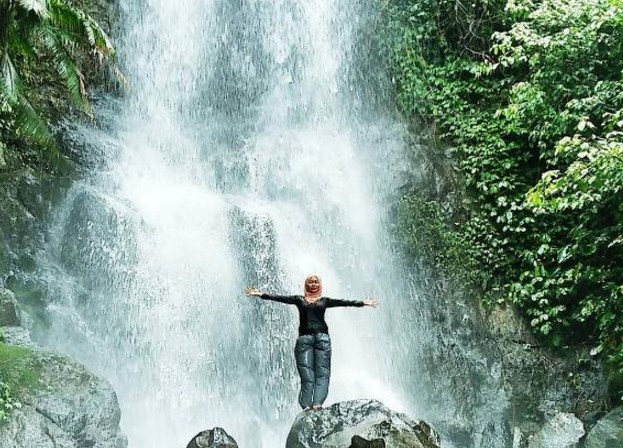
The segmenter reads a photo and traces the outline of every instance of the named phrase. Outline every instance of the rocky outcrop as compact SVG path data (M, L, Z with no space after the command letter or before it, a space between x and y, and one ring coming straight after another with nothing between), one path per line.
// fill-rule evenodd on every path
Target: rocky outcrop
M26 372L29 379L28 385L20 388L17 392L21 406L13 410L8 422L0 426L0 448L74 448L78 447L101 448L125 448L128 444L119 427L120 411L115 393L109 383L93 374L81 365L63 356L49 352L31 341L26 330L20 327L3 327L7 344L24 347L20 351L20 362L8 367L14 369L21 369Z
M45 243L47 221L51 207L62 198L70 182L68 174L57 173L53 174L38 173L28 167L10 171L0 171L0 286L4 286L13 291L21 310L37 322L45 322L44 310L45 286L37 272L37 257ZM15 325L11 322L2 322L1 325Z
M585 442L584 448L606 448L623 447L623 407L618 407L597 422L594 427L590 430Z
M576 448L580 440L585 435L584 425L575 415L568 413L560 413L546 423L541 429L530 441L529 448Z
M541 429L546 430L549 422L560 422L561 414L573 414L588 425L594 422L594 416L602 412L608 400L604 370L600 363L579 349L559 349L554 356L533 337L526 323L522 321L514 311L508 307L495 307L486 311L484 321L491 335L491 347L496 359L500 360L502 366L501 375L510 399L509 418L515 434L521 433L523 440L529 439Z
M413 420L407 416L393 411L378 401L372 400L355 400L337 403L320 411L304 412L298 415L291 429L287 439L286 448L412 448L440 448L439 436L425 423Z
M232 437L227 434L225 430L219 427L217 427L212 429L203 431L197 434L188 444L186 448L239 448L236 442Z

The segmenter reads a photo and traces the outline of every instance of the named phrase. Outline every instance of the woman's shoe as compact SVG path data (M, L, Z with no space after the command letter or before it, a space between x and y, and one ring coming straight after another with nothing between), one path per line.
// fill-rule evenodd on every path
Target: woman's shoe
M311 406L311 409L315 411L322 410L322 405L318 404L316 404Z

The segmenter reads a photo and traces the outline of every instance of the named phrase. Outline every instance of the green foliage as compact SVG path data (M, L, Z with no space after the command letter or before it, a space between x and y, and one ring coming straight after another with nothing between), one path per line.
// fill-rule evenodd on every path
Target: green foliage
M466 241L461 233L448 224L449 217L444 214L439 202L422 199L416 193L404 195L398 205L397 216L397 233L407 251L407 255L416 260L426 260L429 267L466 286L480 287L484 280L479 269L476 257L478 253L466 245Z
M405 115L431 128L434 140L451 148L472 203L464 209L465 223L455 231L473 253L466 257L479 259L483 268L495 281L489 291L517 305L537 332L554 345L591 342L594 354L603 353L618 368L623 369L623 137L623 8L606 0L511 0L504 4L493 2L476 3L467 7L459 1L388 2L388 37L398 103ZM466 12L462 17L452 11Z
M106 34L90 16L67 0L5 0L0 3L0 141L27 139L48 148L54 148L54 141L48 126L49 117L43 116L44 103L51 98L41 98L40 89L47 83L51 83L53 89L64 89L71 103L89 115L90 107L86 94L85 80L78 63L78 58L91 54L89 60L100 62L114 57L114 51Z
M0 343L0 424L8 421L12 410L21 407L19 399L20 395L26 390L38 387L40 368L35 361L31 351L26 348Z
M0 424L8 422L11 414L12 410L20 407L21 405L18 399L13 396L11 388L7 382L0 380Z

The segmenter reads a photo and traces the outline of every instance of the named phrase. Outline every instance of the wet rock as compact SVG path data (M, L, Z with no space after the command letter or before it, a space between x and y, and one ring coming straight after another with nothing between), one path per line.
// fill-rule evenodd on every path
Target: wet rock
M126 273L125 268L128 263L134 263L136 247L134 243L127 243L120 248L115 245L119 235L132 235L134 228L133 223L129 222L106 198L91 191L78 186L73 190L69 208L68 223L63 229L63 234L60 244L60 259L62 268L84 280L87 290L107 289L109 279L102 275L102 272L113 272L119 279ZM132 237L126 239L132 242Z
M44 325L47 321L47 316L45 310L45 286L42 280L24 275L12 275L6 279L5 283L7 288L13 292L17 301L20 313L19 317L22 319L29 319L36 322L39 325Z
M286 448L375 448L379 447L396 448L440 448L439 436L424 422L418 422L401 413L394 412L378 401L372 400L355 400L337 403L320 411L314 412L303 412L298 415L291 429L287 439Z
M585 448L614 448L623 447L623 407L618 407L597 422L594 427L590 430L585 442Z
M236 442L232 437L227 434L225 430L219 427L215 427L215 428L198 433L188 444L186 448L239 448Z
M0 326L15 326L19 325L19 321L17 309L17 303L14 295L12 291L4 288L0 288Z
M515 310L508 306L496 305L487 310L487 317L486 321L490 331L494 336L503 337L517 342L521 342L531 344L533 341L529 327L520 317Z
M7 237L5 235L5 231L0 225L0 278L5 277L8 271L9 261L8 246L6 242Z
M531 448L576 448L580 440L585 434L583 423L574 415L569 413L559 413L545 424L541 430L530 440L528 447Z
M18 179L17 194L17 198L21 204L25 207L28 212L37 219L43 219L49 207L51 198L46 196L53 179L37 177L32 172L28 172Z
M120 411L115 393L109 383L89 372L86 368L64 356L52 353L30 341L27 331L19 327L5 327L6 342L23 346L19 360L8 368L19 369L31 380L16 391L21 407L12 410L7 423L0 426L0 448L32 447L43 448L125 448L128 442L119 430Z
M370 440L365 439L359 436L353 436L350 448L386 448L385 441L381 438Z
M44 248L50 209L62 199L69 185L70 179L67 175L36 172L32 169L24 167L19 169L4 172L0 171L0 282L5 282L5 286L13 291L20 306L25 301L33 302L38 300L30 294L30 285L33 281L33 276L37 269L37 254ZM29 312L29 309L22 308L22 312ZM17 286L12 288L9 282ZM41 304L32 305L40 308Z
M2 328L4 335L4 342L11 345L15 345L19 346L28 347L40 348L40 345L32 341L30 337L29 331L24 328L20 326L7 326Z
M591 416L602 411L606 405L608 394L605 384L605 373L602 365L581 348L571 348L558 350L555 354L540 345L531 333L528 326L511 307L494 307L483 311L484 323L491 334L490 346L495 358L502 362L501 377L509 396L509 423L515 432L512 436L517 447L523 448L527 440L533 438L547 421L551 420L560 413L572 413L584 422L590 421Z

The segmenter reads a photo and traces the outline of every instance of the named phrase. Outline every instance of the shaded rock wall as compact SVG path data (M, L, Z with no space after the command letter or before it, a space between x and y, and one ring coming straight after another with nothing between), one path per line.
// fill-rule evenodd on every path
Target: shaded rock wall
M502 377L509 394L511 407L509 421L512 427L520 430L524 437L534 434L546 421L550 421L563 412L573 414L589 426L600 416L604 414L607 407L608 396L603 368L601 363L592 358L588 352L579 348L561 348L554 353L542 346L531 334L526 324L509 308L497 307L484 313L483 320L490 335L487 338L495 355L502 363Z
M0 172L0 285L4 285L12 291L23 310L30 316L44 320L45 288L36 275L37 267L37 253L45 244L47 220L54 204L61 200L71 182L70 172L44 173L26 167L22 169L8 172Z

